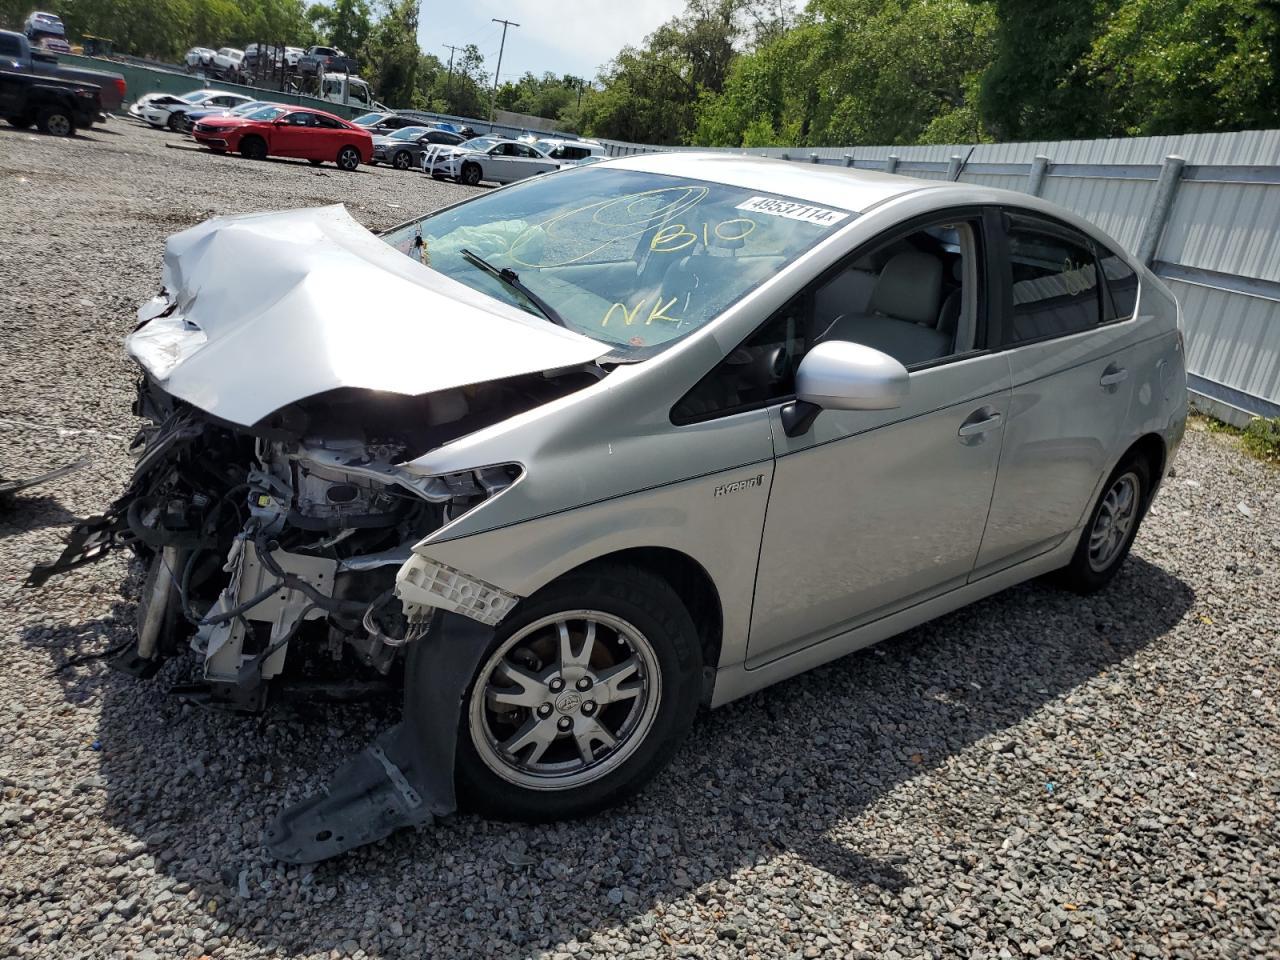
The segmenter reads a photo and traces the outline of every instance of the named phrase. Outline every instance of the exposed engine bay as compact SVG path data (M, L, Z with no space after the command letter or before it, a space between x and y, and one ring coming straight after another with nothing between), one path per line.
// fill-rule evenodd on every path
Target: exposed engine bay
M203 661L202 683L183 689L185 696L234 710L259 711L266 705L272 682L319 659L384 677L391 675L406 646L426 632L435 609L456 609L484 623L497 623L517 598L481 588L465 596L451 594L447 568L432 570L421 562L402 572L414 544L519 479L521 467L508 463L445 476L421 477L403 464L433 447L592 383L597 375L579 370L551 375L530 375L414 397L341 389L287 407L250 429L226 423L171 397L147 376L140 381L135 411L146 423L131 445L138 462L131 483L108 511L77 526L60 560L32 572L33 584L122 546L132 549L149 567L138 611L138 640L122 664L132 673L147 676L188 647Z
M59 559L31 570L31 587L125 547L145 566L134 643L111 664L141 679L154 676L167 660L187 659L187 678L172 689L187 700L248 714L264 710L278 694L293 690L345 698L403 690L403 719L338 769L324 792L285 809L267 831L266 845L277 858L297 863L319 861L455 809L453 766L461 700L499 624L521 597L429 558L423 541L523 479L522 463L461 460L433 468L450 444L595 384L609 371L608 346L489 297L418 263L359 225L340 207L215 218L168 239L161 294L142 306L124 347L142 370L133 412L144 422L129 448L137 462L129 485L102 514L75 524ZM379 309L370 311L364 291L381 290Z

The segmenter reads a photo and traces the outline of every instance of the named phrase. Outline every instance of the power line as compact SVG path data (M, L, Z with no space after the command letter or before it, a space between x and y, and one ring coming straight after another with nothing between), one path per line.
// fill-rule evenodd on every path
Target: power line
M441 45L450 50L450 56L448 70L448 76L446 90L446 99L451 103L451 96L454 53L461 48L457 46L446 44Z
M500 45L497 67L495 70L493 90L491 98L491 106L489 120L492 126L496 105L496 96L498 88L499 77L501 70L501 63L505 45L505 39L508 27L512 26L519 27L519 24L504 19L492 18L492 22L503 24L502 39Z

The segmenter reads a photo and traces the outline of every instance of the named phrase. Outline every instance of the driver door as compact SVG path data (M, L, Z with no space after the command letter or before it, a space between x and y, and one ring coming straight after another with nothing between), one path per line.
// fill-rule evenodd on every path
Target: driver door
M769 409L775 452L775 472L763 531L746 662L750 668L835 637L901 609L965 584L974 567L988 514L1011 396L1007 356L987 350L989 302L983 212L972 209L932 215L860 249L792 301L722 365L743 383L709 399L713 405L760 394L759 384L776 377ZM864 343L896 358L909 370L909 395L895 410L823 410L804 432L788 437L780 412L794 393L794 369L808 348L827 339Z
M291 156L309 157L310 136L314 115L304 111L297 111L284 115L272 124L272 153L286 153Z

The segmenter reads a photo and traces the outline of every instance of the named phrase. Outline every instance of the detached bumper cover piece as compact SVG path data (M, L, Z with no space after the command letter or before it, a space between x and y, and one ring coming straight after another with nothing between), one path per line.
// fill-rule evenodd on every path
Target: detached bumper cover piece
M466 617L440 613L430 632L410 647L405 670L404 713L401 722L378 737L368 748L338 769L323 793L286 808L267 829L264 840L269 853L281 861L298 864L318 862L384 838L399 828L429 823L435 818L455 811L454 756L463 697L493 637L492 629Z

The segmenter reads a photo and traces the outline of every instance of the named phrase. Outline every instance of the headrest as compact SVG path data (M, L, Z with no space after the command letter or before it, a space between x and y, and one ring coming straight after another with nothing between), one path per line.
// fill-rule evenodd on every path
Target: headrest
M927 254L913 251L897 254L886 263L879 276L869 302L869 309L873 312L899 319L932 326L936 324L939 311L942 273L942 264L937 258Z

